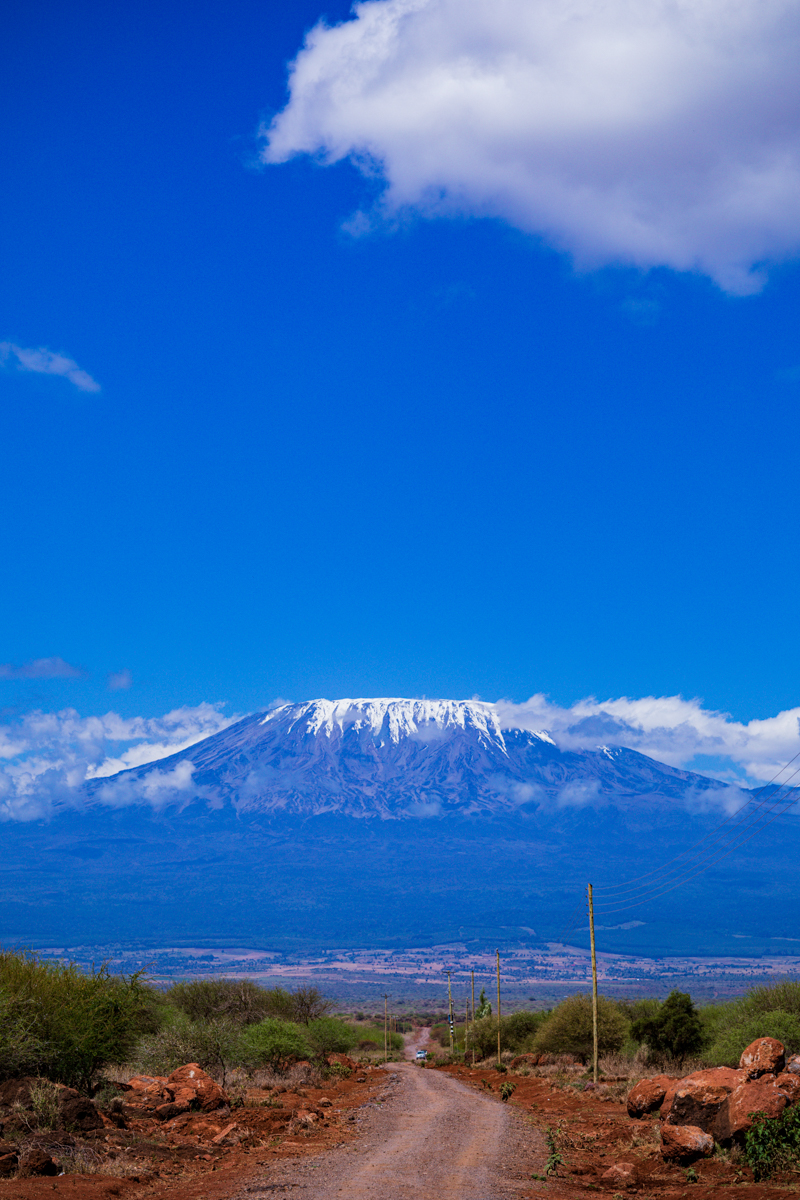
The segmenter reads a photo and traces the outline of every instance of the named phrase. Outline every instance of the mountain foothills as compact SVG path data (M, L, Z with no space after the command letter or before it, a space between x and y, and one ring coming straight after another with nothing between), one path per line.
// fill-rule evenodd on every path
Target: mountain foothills
M49 821L5 823L0 861L1 941L32 944L248 945L302 954L347 946L403 947L456 942L492 945L520 942L586 941L580 915L587 881L598 885L600 948L649 954L774 954L797 952L792 903L796 892L797 819L789 814L724 858L713 830L747 796L713 779L665 765L618 745L577 751L557 745L547 732L501 728L494 706L474 701L374 699L307 702L256 713L170 757L84 783ZM624 906L602 901L602 889L648 874L700 842L666 890L644 887Z
M445 815L510 814L542 806L584 806L695 802L705 793L724 792L726 784L660 764L633 750L603 746L591 751L561 750L547 733L501 728L494 706L473 701L383 699L317 700L252 715L171 757L88 784L89 794L100 804L138 803L177 804L199 798L216 807L229 804L240 813L313 816L332 814L361 818L404 819Z

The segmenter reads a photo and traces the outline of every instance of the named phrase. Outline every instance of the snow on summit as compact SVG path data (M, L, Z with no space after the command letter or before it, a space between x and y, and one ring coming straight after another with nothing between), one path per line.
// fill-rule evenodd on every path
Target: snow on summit
M667 766L629 749L602 747L592 750L562 750L547 733L502 727L495 705L474 700L387 698L346 698L336 700L318 699L252 714L177 754L85 785L94 803L113 805L140 804L185 806L199 802L213 809L232 808L239 814L318 816L325 814L359 818L404 819L459 815L532 813L542 806L558 808L626 804L648 797L672 803L723 784Z

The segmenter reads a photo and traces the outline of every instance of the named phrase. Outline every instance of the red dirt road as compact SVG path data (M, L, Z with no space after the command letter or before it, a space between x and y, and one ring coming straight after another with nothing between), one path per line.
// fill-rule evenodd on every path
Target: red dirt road
M277 1194L307 1200L436 1200L499 1200L531 1193L531 1173L543 1164L543 1141L531 1123L510 1107L463 1084L448 1074L403 1063L390 1066L387 1085L369 1110L358 1142L313 1159L284 1160L230 1196L230 1200L264 1200Z

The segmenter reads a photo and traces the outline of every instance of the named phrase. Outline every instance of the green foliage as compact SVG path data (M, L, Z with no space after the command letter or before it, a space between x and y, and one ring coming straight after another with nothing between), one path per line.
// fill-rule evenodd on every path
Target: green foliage
M220 1075L224 1087L228 1071L242 1060L242 1028L233 1018L220 1017L205 1021L190 1021L182 1014L155 1034L145 1038L139 1044L136 1054L136 1066L147 1074L166 1075L188 1062L196 1062L205 1070Z
M325 1060L329 1054L336 1053L348 1054L355 1046L358 1039L358 1034L353 1027L340 1020L330 1017L321 1017L308 1023L305 1032L307 1041L318 1059Z
M279 1074L284 1073L293 1062L311 1058L312 1048L297 1025L275 1018L269 1018L261 1022L246 1027L241 1034L240 1048L244 1061L253 1068L260 1067L267 1067Z
M520 1011L500 1018L500 1042L501 1052L506 1051L520 1053L531 1048L537 1033L547 1019L549 1014L544 1012ZM497 1055L497 1037L498 1025L497 1018L489 1014L468 1027L466 1035L466 1047L469 1052L474 1047L477 1057L486 1058Z
M269 1016L290 1019L293 1000L290 993L281 988L265 989L248 980L236 979L209 978L176 983L169 988L165 995L166 1000L194 1022L228 1019L240 1025L255 1023Z
M753 1172L756 1182L762 1181L781 1171L796 1169L800 1156L800 1108L794 1106L786 1109L778 1119L768 1119L764 1113L753 1114L756 1119L745 1135L744 1157Z
M89 1091L95 1075L106 1065L124 1062L130 1055L139 1036L157 1024L157 997L143 982L141 973L128 977L113 977L105 966L86 974L73 964L46 963L30 952L0 952L0 1010L8 1019L0 1036L0 1068L7 1077L31 1068L54 1081Z
M535 1035L533 1048L539 1052L556 1053L571 1053L585 1062L591 1056L593 1044L592 997L582 992L565 999L549 1014ZM618 1051L624 1042L629 1028L627 1017L617 1004L603 996L598 996L598 1048L601 1053Z
M500 1090L500 1094L502 1101L507 1102L516 1089L516 1085L510 1081L504 1081L501 1085Z
M740 1003L743 1012L750 1016L755 1016L760 1014L780 1012L787 1013L800 1017L800 981L792 980L785 980L772 985L756 987L749 992Z
M761 1037L775 1038L783 1044L788 1054L800 1053L800 1016L787 1012L764 1012L747 1017L746 1008L743 1004L736 1015L738 1019L720 1029L706 1056L713 1065L737 1066L742 1052L751 1042Z
M564 1164L564 1158L560 1151L557 1140L557 1134L549 1127L547 1127L545 1136L548 1149L548 1157L546 1161L545 1172L545 1176L557 1175L559 1167Z
M480 1020L492 1014L492 1005L487 999L485 993L485 988L482 988L479 997L479 1002L475 1012L475 1021Z
M356 1028L354 1032L358 1040L356 1044L361 1050L378 1049L382 1052L384 1048L384 1026L377 1024L370 1026L363 1026ZM388 1035L388 1046L390 1050L401 1051L405 1045L401 1034L390 1031Z
M634 1039L645 1043L652 1052L663 1054L680 1062L688 1055L698 1053L703 1044L703 1032L700 1019L689 994L674 990L652 1015L643 1015L634 1019L631 1026L631 1034Z
M42 1080L30 1087L30 1102L36 1121L37 1128L42 1131L53 1130L57 1127L59 1116L59 1088L50 1081Z

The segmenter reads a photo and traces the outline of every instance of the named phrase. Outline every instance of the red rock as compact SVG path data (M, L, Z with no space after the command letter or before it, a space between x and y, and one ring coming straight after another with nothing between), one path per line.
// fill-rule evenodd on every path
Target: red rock
M8 1153L0 1154L0 1179L9 1177L15 1173L18 1166L18 1156L14 1151Z
M602 1174L601 1180L615 1187L635 1187L638 1181L638 1172L635 1164L628 1162L619 1162L614 1164Z
M660 1116L662 1120L667 1120L669 1116L675 1093L682 1080L674 1080L668 1085L660 1110Z
M59 1174L59 1168L48 1153L42 1150L34 1149L26 1155L21 1162L19 1170L20 1176L26 1177L33 1176L54 1176Z
M627 1102L627 1111L631 1117L639 1118L660 1108L662 1105L668 1088L678 1082L670 1077L662 1075L640 1081L630 1092Z
M539 1065L541 1055L533 1053L523 1053L514 1058L509 1065L513 1069L523 1066L528 1066L530 1067Z
M67 1130L86 1132L102 1128L104 1124L103 1119L93 1102L72 1089L65 1088L59 1095L59 1117L61 1127Z
M667 1161L689 1162L701 1157L711 1155L714 1148L714 1138L708 1133L695 1126L683 1125L672 1125L664 1124L661 1129L662 1149L662 1155Z
M168 1079L164 1077L134 1076L128 1082L125 1100L127 1104L153 1109L162 1104L174 1102L174 1094L169 1085Z
M757 1078L765 1074L777 1074L783 1071L785 1063L785 1052L783 1044L772 1038L765 1037L754 1040L743 1052L740 1059L740 1068L746 1072L750 1078Z
M800 1075L800 1055L794 1055L787 1059L785 1067L785 1071L796 1075Z
M229 1098L220 1086L197 1063L190 1063L179 1068L170 1075L167 1081L172 1090L170 1100L176 1103L187 1103L192 1107L198 1107L205 1111L211 1111L229 1104ZM189 1099L190 1092L193 1099Z
M747 1131L752 1125L751 1113L762 1112L769 1118L777 1118L787 1106L787 1098L782 1088L774 1077L767 1076L760 1079L744 1082L729 1096L718 1114L714 1129L716 1141L725 1142Z
M789 1104L796 1103L800 1097L800 1078L795 1074L786 1072L779 1074L776 1078L776 1085L781 1092L785 1095Z
M674 1092L667 1120L672 1125L695 1126L709 1133L713 1130L718 1114L730 1094L746 1080L745 1072L722 1067L695 1072L679 1081Z

